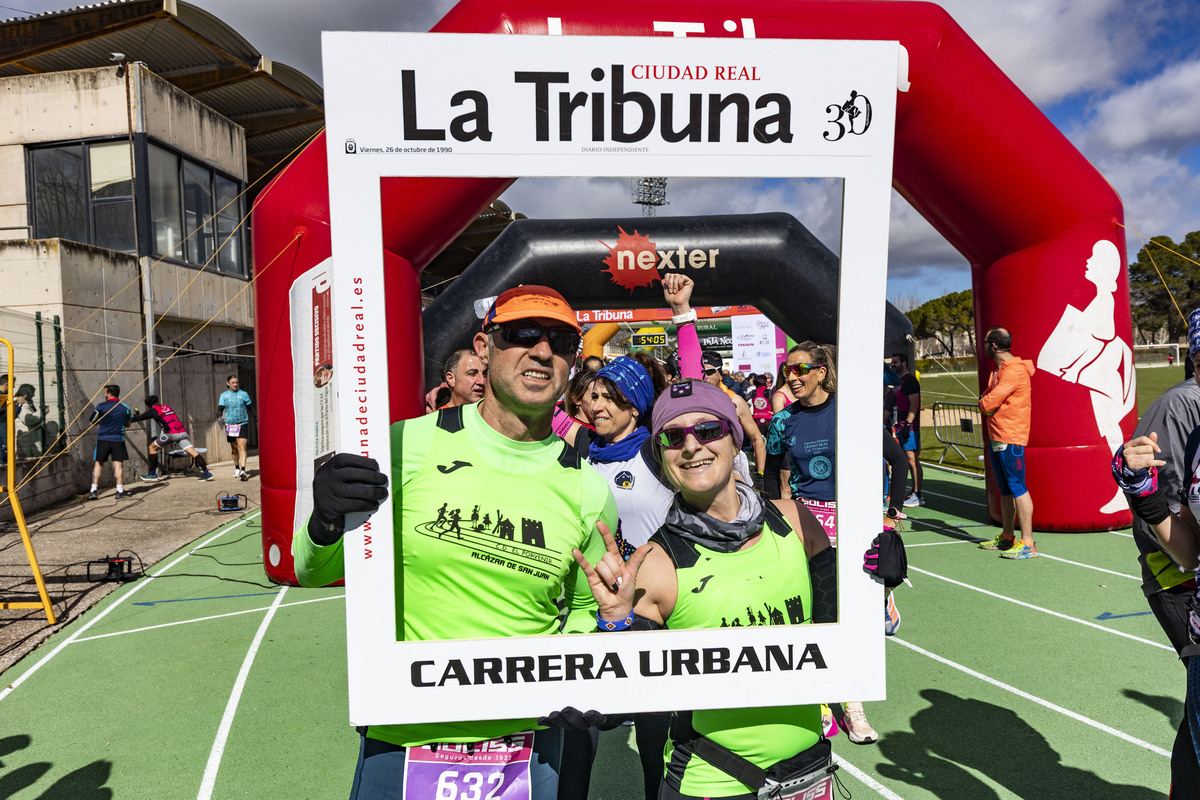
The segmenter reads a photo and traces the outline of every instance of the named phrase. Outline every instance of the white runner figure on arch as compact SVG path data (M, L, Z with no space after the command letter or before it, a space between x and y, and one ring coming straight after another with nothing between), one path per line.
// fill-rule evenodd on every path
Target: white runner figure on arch
M1112 453L1123 441L1120 421L1133 409L1136 397L1132 350L1128 343L1116 335L1115 306L1114 295L1122 266L1119 250L1113 242L1103 239L1096 242L1086 264L1085 277L1096 286L1096 296L1082 311L1069 304L1037 357L1038 368L1069 382L1089 388L1093 413L1100 433ZM1112 498L1099 509L1103 513L1115 513L1129 508L1121 492L1117 490Z

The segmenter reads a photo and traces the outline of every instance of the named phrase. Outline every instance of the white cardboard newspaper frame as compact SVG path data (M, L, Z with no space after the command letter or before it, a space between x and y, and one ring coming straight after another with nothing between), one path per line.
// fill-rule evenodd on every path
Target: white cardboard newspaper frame
M367 453L387 465L390 459L379 179L386 176L481 177L697 176L844 179L840 296L837 484L840 534L839 624L612 633L454 641L396 642L390 499L366 525L352 519L345 540L350 717L355 725L530 717L569 705L611 712L809 703L847 698L881 700L885 693L882 589L860 570L861 556L880 527L879 492L871 488L881 466L878 411L899 45L895 42L533 36L325 32L323 46L334 278L334 321L342 450ZM668 143L655 126L640 142L612 142L615 64L625 78L621 94L644 92L661 118L661 94L676 94L675 109L686 109L688 93L743 93L751 100L751 136L739 143L731 120L724 120L720 142L709 142L707 122L700 142ZM472 660L487 656L518 665L533 658L536 680L500 684L419 686L438 682L448 664L457 659L471 674ZM558 91L603 93L604 141L590 141L593 98L576 114L572 141L562 141L555 110ZM756 110L755 101L773 92L787 97L792 141L758 142L752 125L783 108L778 98ZM568 83L549 83L544 142L537 138L536 84L515 82L516 72L568 72ZM486 97L490 140L457 141L451 133L453 119L479 110ZM415 114L409 128L447 131L445 140L406 140L403 95L406 71L411 71ZM572 657L593 660L593 678L564 680L564 664ZM626 101L623 129L631 131L643 112ZM679 79L653 80L654 65L677 68ZM654 676L663 661L679 665L679 675ZM461 123L459 133L479 129L478 119ZM477 93L452 106L456 92ZM694 657L701 674L691 674L687 665Z

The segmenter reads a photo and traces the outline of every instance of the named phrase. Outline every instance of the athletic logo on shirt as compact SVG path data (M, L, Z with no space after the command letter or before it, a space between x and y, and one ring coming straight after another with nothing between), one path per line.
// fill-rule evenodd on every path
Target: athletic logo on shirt
M465 467L474 466L469 462L455 460L449 465L438 465L437 468L442 474L449 474L460 468Z
M822 480L832 476L832 463L826 456L817 456L809 461L809 472L814 478Z
M707 583L714 575L709 575L702 578L698 586L692 589L691 592L697 594L701 593L704 589Z
M621 488L629 490L633 488L635 481L634 477L630 471L623 471L618 473L614 480L615 485Z
M786 623L791 624L801 624L806 620L802 598L798 595L785 600L785 609L776 608L764 602L760 611L750 606L746 607L746 617L748 621L744 621L741 615L734 616L730 619L723 615L720 627L741 627L775 625L785 624L784 612L786 611Z
M498 509L493 512L481 509L477 503L469 511L464 508L451 508L446 501L437 511L437 519L414 525L414 532L464 547L472 551L472 558L544 579L558 573L563 562L562 554L548 547L542 521L522 516L511 518ZM455 461L450 471L470 463Z

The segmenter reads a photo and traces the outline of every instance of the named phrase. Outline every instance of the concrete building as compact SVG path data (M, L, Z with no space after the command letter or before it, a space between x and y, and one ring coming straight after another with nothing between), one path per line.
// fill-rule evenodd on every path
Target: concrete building
M63 377L44 393L52 403L60 388L64 401L66 444L18 466L18 483L36 474L19 496L28 510L87 490L95 435L87 430L91 406L103 399L103 385L116 382L129 406L142 407L151 388L178 411L197 446L207 448L210 461L228 459L228 446L217 422L217 399L231 373L254 397L254 323L248 216L254 194L323 123L321 88L300 73L267 60L225 24L195 6L173 0L140 0L111 3L0 23L0 263L0 308L60 319ZM145 468L147 438L140 425L130 429L125 481L129 486ZM18 384L32 367L17 358L14 365ZM111 485L111 470L105 469L103 487Z

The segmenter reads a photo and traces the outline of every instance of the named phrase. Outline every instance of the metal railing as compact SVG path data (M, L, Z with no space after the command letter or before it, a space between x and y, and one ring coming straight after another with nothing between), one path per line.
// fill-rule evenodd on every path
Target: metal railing
M987 448L980 409L976 405L943 402L939 401L933 405L934 432L938 441L944 445L938 464L942 463L949 449L953 448L964 461L970 461L959 447L967 447L983 451Z

